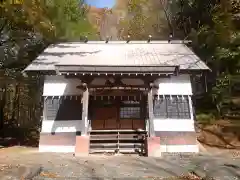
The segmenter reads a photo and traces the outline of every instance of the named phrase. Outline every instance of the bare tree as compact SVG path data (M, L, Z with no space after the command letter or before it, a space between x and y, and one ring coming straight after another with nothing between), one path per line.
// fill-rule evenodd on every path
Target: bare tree
M169 28L172 34L174 35L174 30L172 22L171 12L169 8L170 6L171 1L167 0L159 0L163 9L166 19L168 23Z

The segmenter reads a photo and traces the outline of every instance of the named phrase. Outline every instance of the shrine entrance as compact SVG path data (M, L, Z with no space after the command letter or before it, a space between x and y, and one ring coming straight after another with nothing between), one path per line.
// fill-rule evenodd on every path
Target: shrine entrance
M147 104L146 99L144 96L140 98L135 96L98 96L96 97L90 96L89 107L89 116L91 120L91 124L92 130L112 130L117 129L134 130L141 129L145 130L145 124Z

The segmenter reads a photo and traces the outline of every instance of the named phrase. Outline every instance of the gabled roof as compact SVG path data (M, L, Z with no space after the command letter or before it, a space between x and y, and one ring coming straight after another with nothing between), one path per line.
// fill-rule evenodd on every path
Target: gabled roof
M90 41L86 43L83 42L79 43L75 42L69 43L63 43L51 45L27 67L24 71L54 71L68 67L68 68L73 67L79 71L83 71L84 67L90 67L98 72L97 67L106 67L116 69L116 67L143 67L138 70L148 67L154 68L163 67L171 67L178 66L182 70L209 70L206 64L195 55L192 50L182 43L163 41L151 41L149 44L145 41L131 41L127 44L126 41L110 41L106 44L105 41Z

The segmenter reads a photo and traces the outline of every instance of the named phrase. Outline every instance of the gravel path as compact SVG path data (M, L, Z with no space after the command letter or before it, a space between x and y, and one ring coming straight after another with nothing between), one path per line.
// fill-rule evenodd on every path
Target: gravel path
M223 180L228 179L240 179L240 158L233 158L222 156L199 155L197 156L182 156L178 155L170 156L166 156L163 158L156 158L120 155L118 156L99 156L75 157L71 154L41 153L30 150L32 151L22 151L0 152L0 174L1 180L7 179L18 180L27 175L30 179L34 176L33 180L52 179L124 179L128 178L135 179L162 179L164 178L189 174L189 172L193 171L197 174L203 177L212 177Z

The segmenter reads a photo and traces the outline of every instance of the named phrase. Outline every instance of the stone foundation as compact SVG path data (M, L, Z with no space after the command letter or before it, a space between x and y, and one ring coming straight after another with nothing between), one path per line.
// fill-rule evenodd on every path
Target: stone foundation
M70 153L74 153L75 150L76 132L65 132L47 133L42 132L40 133L39 148L39 152L55 152Z
M160 137L148 137L147 140L147 156L152 157L161 157L161 153L160 142Z
M75 155L88 155L89 153L89 146L90 140L89 136L76 136L76 140L75 151Z

